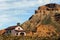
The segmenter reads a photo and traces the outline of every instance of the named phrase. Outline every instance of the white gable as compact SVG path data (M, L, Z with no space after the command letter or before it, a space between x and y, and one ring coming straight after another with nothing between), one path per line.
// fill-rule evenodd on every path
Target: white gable
M17 30L23 30L23 28L19 26L18 26L14 29Z

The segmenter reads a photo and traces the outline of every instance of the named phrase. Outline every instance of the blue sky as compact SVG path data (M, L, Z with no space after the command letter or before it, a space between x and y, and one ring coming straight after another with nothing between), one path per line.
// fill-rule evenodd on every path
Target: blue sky
M13 25L16 25L17 22L20 22L21 24L26 21L27 21L30 16L33 15L35 10L37 10L38 7L49 3L55 3L60 4L60 0L0 0L0 29L3 29Z

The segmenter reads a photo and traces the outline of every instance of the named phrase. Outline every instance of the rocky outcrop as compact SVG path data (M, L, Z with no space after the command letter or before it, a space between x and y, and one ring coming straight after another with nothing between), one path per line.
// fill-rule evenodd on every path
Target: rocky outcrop
M49 25L39 25L37 28L37 32L35 34L39 36L37 37L48 37L55 36L59 36L57 32L56 33L56 28L53 27L55 26Z
M56 22L56 20L59 20L60 23L60 19L59 18L60 17L60 5L59 4L53 4L52 2L51 4L47 4L48 5L40 6L40 7L38 7L38 10L35 10L35 14L30 17L29 20L23 23L22 26L25 30L29 29L30 30L30 29L33 30L35 26L35 27L38 26L38 24L40 25L42 23L42 20L45 20L46 17L46 20L50 17L52 22ZM58 14L58 15L55 14ZM59 17L58 16L59 15ZM58 21L57 22L58 23ZM57 16L57 17L56 16Z
M52 4L48 4L43 6L38 7L38 10L35 10L35 14L30 17L28 21L24 22L21 26L27 31L33 31L33 32L37 30L36 28L40 25L48 25L49 24L50 25L55 32L55 29L53 29L54 28L56 28L56 31L60 32L60 5L58 4L50 3ZM46 26L42 27L39 29L44 28L49 29L51 27L44 27Z

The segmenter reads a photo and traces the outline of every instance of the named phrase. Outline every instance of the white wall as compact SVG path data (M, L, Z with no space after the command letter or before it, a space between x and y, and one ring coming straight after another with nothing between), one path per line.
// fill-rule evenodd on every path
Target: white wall
M15 30L23 30L23 28L19 26L15 28ZM21 29L19 29L19 28L20 28Z

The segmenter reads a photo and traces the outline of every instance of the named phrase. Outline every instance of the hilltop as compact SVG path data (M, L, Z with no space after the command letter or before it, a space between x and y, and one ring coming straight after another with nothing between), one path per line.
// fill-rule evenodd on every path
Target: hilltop
M21 26L24 28L24 30L28 31L37 32L38 33L36 30L38 30L38 28L39 28L39 30L41 30L43 34L43 31L42 30L44 30L44 29L46 30L50 28L50 30L53 29L55 33L59 33L60 32L60 5L59 4L55 4L56 3L47 4L39 7L38 7L38 10L35 10L35 14L30 17L28 21L24 22ZM45 26L41 27L41 25L45 25ZM41 34L40 32L39 34ZM43 29L41 30L41 29ZM42 34L42 35L44 35ZM40 27L39 27L40 26ZM48 27L47 26L48 26ZM51 27L51 28L50 27ZM49 31L49 30L48 31ZM45 31L46 32L46 31ZM47 35L47 34L46 35Z

